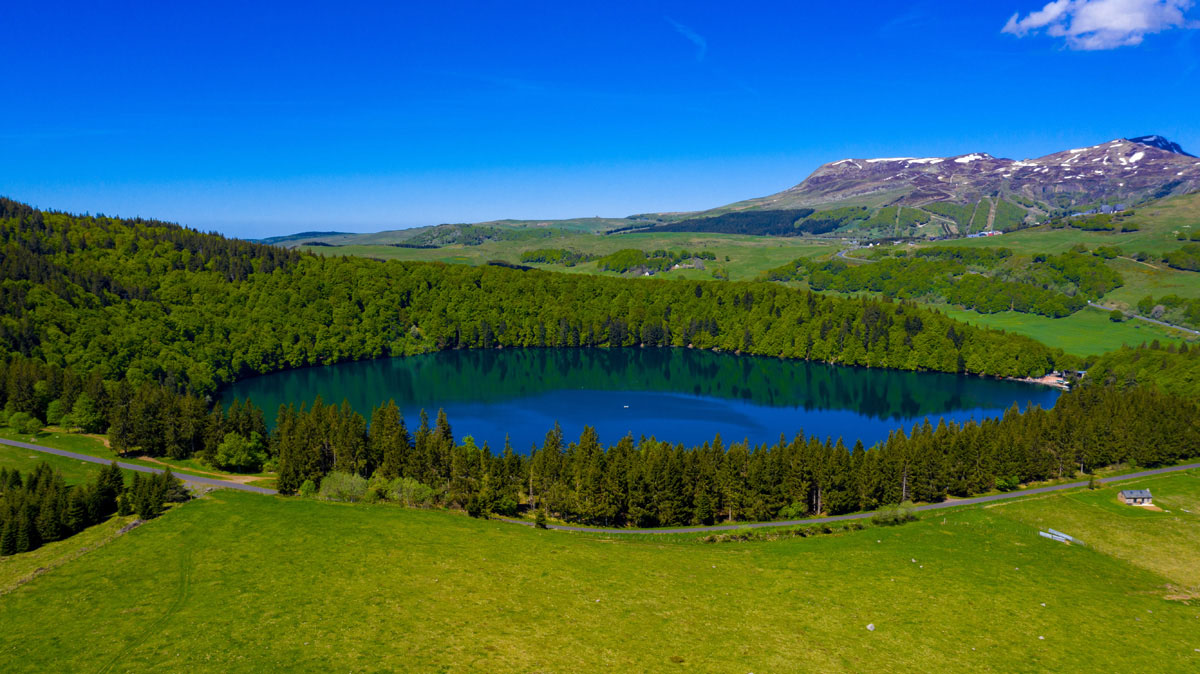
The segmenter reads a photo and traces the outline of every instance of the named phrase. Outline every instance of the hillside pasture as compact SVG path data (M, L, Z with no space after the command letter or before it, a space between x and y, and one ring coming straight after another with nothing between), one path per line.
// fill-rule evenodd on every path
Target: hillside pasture
M0 668L7 672L81 669L229 671L429 670L464 671L662 670L677 667L722 671L1073 670L1085 662L1090 669L1188 670L1200 664L1196 608L1165 599L1170 581L1157 571L1090 548L1039 539L1036 527L1000 509L964 509L931 514L914 524L771 542L703 544L694 536L640 538L626 535L571 534L478 520L447 512L315 502L221 491L185 505L0 598L6 628L0 635ZM1107 523L1134 531L1150 555L1163 532L1146 526L1150 519L1111 517ZM1033 517L1050 500L1026 505Z
M437 248L421 249L390 246L369 246L311 247L312 252L327 255L348 255L388 259L443 262L449 264L483 265L494 259L521 265L521 254L527 251L545 248L562 248L602 257L623 249L635 248L648 252L659 249L713 252L718 259L706 262L704 270L680 270L664 273L660 277L671 279L712 279L714 270L724 269L732 280L752 280L765 270L797 258L835 253L839 248L839 242L805 237L772 237L695 233L641 233L635 232L613 235L571 234L529 241L490 241L476 246L454 245ZM621 274L600 270L594 261L570 267L553 264L528 264L533 267L559 272L616 275Z
M1118 323L1112 322L1107 311L1089 307L1063 318L1053 318L1011 311L989 314L984 314L955 307L940 306L949 317L977 326L998 329L1031 337L1053 348L1060 348L1069 354L1083 357L1099 355L1125 345L1134 346L1159 340L1163 344L1184 342L1186 337L1179 332L1134 319Z

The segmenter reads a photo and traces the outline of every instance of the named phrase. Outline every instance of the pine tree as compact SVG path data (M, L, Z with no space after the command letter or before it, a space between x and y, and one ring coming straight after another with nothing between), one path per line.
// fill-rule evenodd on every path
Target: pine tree
M68 498L68 506L65 517L65 526L70 532L75 533L80 531L89 525L88 514L84 491L81 487L76 487L71 489Z
M374 410L369 431L369 445L372 464L377 465L381 476L387 479L393 479L401 476L411 450L411 443L399 409L393 400L389 400L387 404L378 407Z
M0 526L0 556L7 556L17 553L16 544L16 522L12 519L5 519Z
M15 537L14 552L19 553L26 552L34 548L35 543L33 523L29 519L23 510L15 521Z
M44 542L49 542L57 540L62 536L62 525L58 494L56 490L46 490L42 497L36 522L39 538Z

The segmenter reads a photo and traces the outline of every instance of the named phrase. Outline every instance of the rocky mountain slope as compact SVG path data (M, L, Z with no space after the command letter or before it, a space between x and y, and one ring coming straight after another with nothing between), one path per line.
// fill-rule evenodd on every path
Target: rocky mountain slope
M1020 224L1108 205L1134 205L1157 198L1200 191L1200 160L1162 136L1144 136L1133 139L1124 138L1032 159L1012 160L981 152L949 157L846 158L823 165L799 184L783 192L685 216L687 224L734 213L816 209L822 222L838 221L831 230L827 224L821 231L855 232L867 236L941 236L1010 229ZM638 216L645 220L670 223L680 216L663 214L656 216ZM807 222L796 222L797 230L805 230Z
M1067 209L1113 202L1135 203L1149 199L1200 190L1200 160L1180 151L1163 150L1159 145L1179 147L1154 135L1155 144L1119 139L1093 146L1064 151L1034 159L1015 160L996 158L984 152L953 157L844 159L824 165L797 186L777 194L744 203L747 207L768 209L819 206L849 202L867 205L920 205L940 201L968 203L985 196L1013 197L1028 206Z
M1154 134L1063 151L1033 159L1012 160L981 152L949 157L846 158L823 165L796 186L779 193L700 212L644 214L622 219L593 218L561 221L497 221L470 226L452 225L368 234L312 233L326 235L281 237L272 242L281 245L316 242L327 245L410 242L416 244L474 243L475 239L520 238L547 234L556 229L596 233L646 230L779 234L778 211L794 214L793 233L845 233L866 237L934 237L996 231L1107 205L1135 206L1148 200L1200 191L1200 159L1184 151L1178 144ZM469 228L471 237L463 238L462 229Z

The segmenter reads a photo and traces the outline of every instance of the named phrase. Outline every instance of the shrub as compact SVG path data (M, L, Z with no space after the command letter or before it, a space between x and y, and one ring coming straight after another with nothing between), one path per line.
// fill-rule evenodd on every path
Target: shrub
M543 529L547 529L547 517L544 508L538 508L535 518L535 528Z
M916 520L915 509L911 501L906 501L897 505L889 506L879 509L872 517L872 522L877 525L884 526L892 526Z
M49 403L46 412L46 420L49 425L57 425L62 421L64 414L64 406L61 400L54 400Z
M388 498L404 505L412 507L427 506L432 502L434 495L434 489L410 477L395 478L389 485L387 492Z
M1109 316L1109 320L1116 323L1123 322L1125 318L1124 313L1119 310L1115 309L1110 312Z
M782 519L796 519L802 517L807 514L807 504L797 502L784 507L779 513L779 517Z
M306 479L299 488L297 493L300 497L311 498L315 496L317 492L316 484L310 479Z
M325 500L345 502L356 502L362 500L366 494L368 483L366 479L357 475L335 471L328 474L321 480L320 488L318 494L321 499Z
M107 428L107 421L95 401L86 394L81 394L76 399L71 411L70 416L74 427L85 433L101 433Z
M236 472L255 472L261 468L267 457L267 453L260 435L254 431L248 439L239 434L230 432L226 434L218 447L212 462L215 467L225 470Z
M996 480L996 488L1005 492L1011 491L1017 489L1020 485L1020 479L1016 476L1010 476L1006 477L1001 477Z
M504 496L497 500L492 511L499 515L511 517L516 515L518 511L518 503L512 498L508 496Z
M21 434L31 435L37 433L44 425L42 421L25 412L17 412L9 417L8 421L8 425Z

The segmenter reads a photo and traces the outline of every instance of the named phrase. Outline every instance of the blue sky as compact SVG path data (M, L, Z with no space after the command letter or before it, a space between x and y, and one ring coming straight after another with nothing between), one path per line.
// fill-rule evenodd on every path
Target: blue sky
M102 3L10 3L0 68L8 95L0 106L0 193L44 208L160 218L249 238L317 228L359 231L498 218L549 218L705 208L788 188L822 163L850 156L950 155L978 151L1020 159L1124 136L1158 133L1200 151L1200 11L1188 0L1007 0L997 3L697 3L693 2L523 3L147 3L107 7Z

